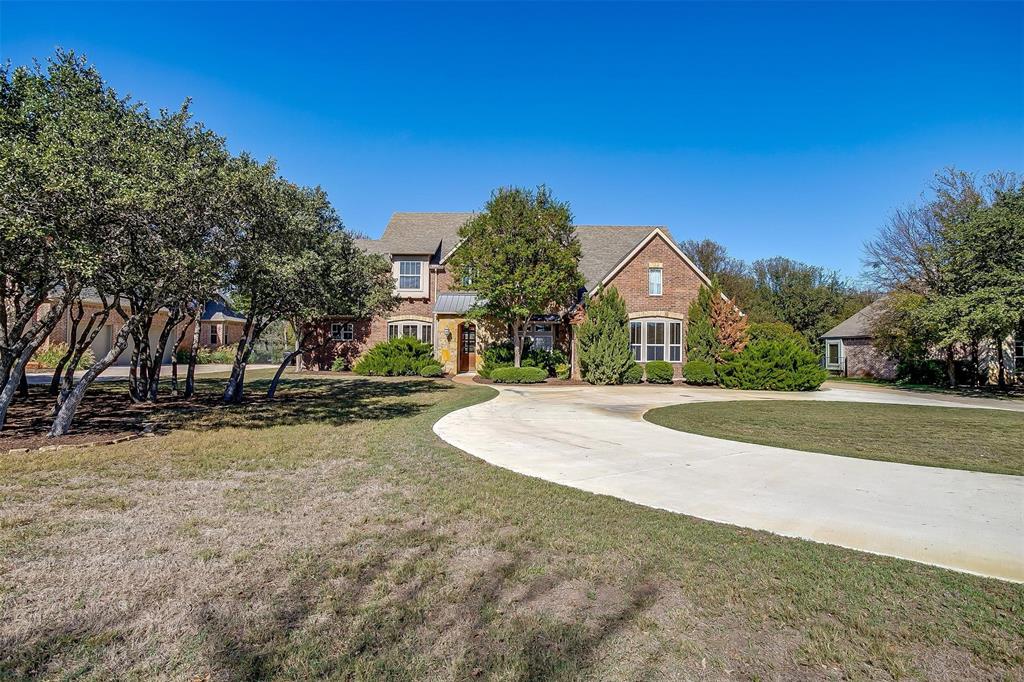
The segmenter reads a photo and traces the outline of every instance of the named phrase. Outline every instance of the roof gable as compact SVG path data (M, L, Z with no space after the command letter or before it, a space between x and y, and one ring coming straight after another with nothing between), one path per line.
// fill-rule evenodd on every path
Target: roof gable
M358 245L365 250L376 253L388 254L440 256L452 250L458 241L458 233L463 224L476 214L471 212L397 212L392 215L380 239L376 240L357 240Z
M884 311L886 297L883 296L865 307L820 336L821 339L832 338L873 338L873 326Z

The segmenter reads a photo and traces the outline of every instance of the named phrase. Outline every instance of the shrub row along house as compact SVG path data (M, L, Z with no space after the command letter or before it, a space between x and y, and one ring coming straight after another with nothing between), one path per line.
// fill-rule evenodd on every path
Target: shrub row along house
M350 365L376 343L400 336L410 336L432 345L437 358L448 374L474 371L482 364L482 350L489 344L508 340L508 330L469 315L478 299L470 281L457 287L447 264L459 245L459 230L475 213L407 213L394 213L380 239L358 241L361 248L390 258L399 304L387 316L368 319L333 317L320 321L321 333L329 335L331 342L303 356L305 366L326 370L340 356ZM582 251L579 267L586 284L579 296L591 295L600 288L615 287L625 300L630 320L630 340L635 360L641 363L660 359L672 363L678 376L686 359L685 339L688 309L703 285L711 285L708 277L681 251L665 226L576 226L574 230ZM562 350L570 355L572 333L568 309L537 316L528 323L527 335L533 347Z

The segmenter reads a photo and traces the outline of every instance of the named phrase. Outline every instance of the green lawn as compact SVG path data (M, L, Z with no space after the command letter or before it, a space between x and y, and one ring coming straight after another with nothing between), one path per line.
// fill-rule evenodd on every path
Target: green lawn
M1024 661L1024 586L688 518L562 487L490 466L438 441L430 425L447 412L492 397L492 389L440 381L298 377L287 379L278 402L162 414L168 434L109 447L0 457L0 678L221 680L330 678L339 680L736 679L1019 679ZM219 381L203 380L202 391L218 391ZM124 391L106 384L97 391Z
M731 401L679 405L655 409L646 414L646 419L662 426L703 435L745 442L868 459L1006 474L1024 475L1024 413L998 410L841 402L781 401Z

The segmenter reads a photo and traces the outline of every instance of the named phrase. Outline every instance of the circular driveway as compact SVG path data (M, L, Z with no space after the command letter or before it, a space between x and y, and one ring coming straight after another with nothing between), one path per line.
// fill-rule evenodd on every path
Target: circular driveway
M873 461L736 442L676 431L645 422L642 414L654 407L691 402L759 399L826 400L1023 410L1024 403L923 396L876 388L828 388L814 393L786 394L669 386L555 387L498 387L497 398L447 415L434 425L435 433L451 444L497 466L576 488L697 517L1015 581L1024 581L1024 477Z

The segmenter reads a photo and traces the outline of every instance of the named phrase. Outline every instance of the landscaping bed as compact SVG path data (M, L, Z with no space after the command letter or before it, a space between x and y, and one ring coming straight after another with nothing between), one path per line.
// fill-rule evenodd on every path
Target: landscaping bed
M251 404L226 409L166 412L163 437L83 450L0 457L0 678L75 679L634 679L884 679L913 677L943 680L1015 678L1024 664L1024 586L704 521L559 486L488 465L441 442L430 429L440 416L495 395L491 389L439 380L286 375L277 401L256 400L270 372L250 376ZM224 380L200 380L200 404L217 397Z
M1024 475L1024 413L1001 410L841 402L779 401L730 401L679 405L650 410L645 416L648 421L671 428L701 435L812 452L922 465L1005 474Z

